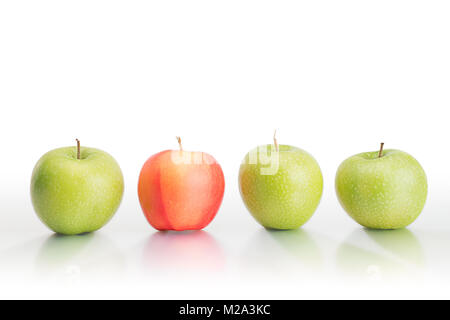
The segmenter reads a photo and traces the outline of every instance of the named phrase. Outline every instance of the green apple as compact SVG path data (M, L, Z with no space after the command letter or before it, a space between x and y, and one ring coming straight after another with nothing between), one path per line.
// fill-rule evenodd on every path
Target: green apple
M61 234L72 235L96 231L105 225L112 217L119 207L122 198L124 187L123 175L119 166L112 156L101 150L90 148L80 147L78 142L78 148L72 147L60 148L46 153L37 163L33 171L31 182L31 197L34 208L40 220L53 231Z
M319 166L315 159L308 153L296 147L285 145L275 145L260 146L249 152L241 165L239 173L239 185L242 198L247 208L256 220L266 228L286 230L299 228L309 220L318 206L322 195L323 187L323 177Z
M368 152L355 155L344 161L337 170L335 184L337 196L343 208L355 221L365 227L376 229L397 229L405 227L413 223L423 210L427 196L427 180L425 172L417 160L407 153L397 150L383 150L383 143L381 150L376 152Z

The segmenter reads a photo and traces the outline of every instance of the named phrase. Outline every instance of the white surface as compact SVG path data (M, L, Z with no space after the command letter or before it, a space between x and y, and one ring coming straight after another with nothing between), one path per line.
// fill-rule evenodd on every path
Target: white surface
M1 138L0 177L0 298L327 298L404 297L449 298L450 270L449 128L450 82L450 2L444 1L130 1L0 1L0 134ZM29 199L29 181L33 165L43 153L54 148L73 144L78 137L82 144L107 150L119 161L127 181L123 204L111 224L92 236L69 238L54 237L36 218ZM429 199L423 214L407 231L378 233L365 231L348 218L337 202L334 192L334 173L340 162L352 154L376 149L382 140L388 147L408 151L420 161L429 177ZM149 156L164 149L176 148L175 135L182 135L185 148L211 153L223 166L227 184L224 202L218 216L204 232L197 234L166 235L154 232L146 222L138 205L136 187L140 167ZM237 172L243 155L256 145L270 143L274 128L279 128L279 143L300 146L315 156L324 171L325 187L323 200L313 219L297 232L269 233L255 223L242 204L237 189Z

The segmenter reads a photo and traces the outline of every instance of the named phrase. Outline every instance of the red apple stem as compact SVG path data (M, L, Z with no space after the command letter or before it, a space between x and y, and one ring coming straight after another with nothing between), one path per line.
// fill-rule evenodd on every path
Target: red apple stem
M276 151L278 152L279 151L279 147L276 137L277 130L275 130L273 138Z
M178 135L176 138L178 142L180 150L180 151L184 151L183 150L181 139Z
M378 158L380 158L384 155L383 154L384 143L382 142L380 146L380 150L378 156Z
M79 139L76 139L77 145L77 159L80 160L81 158L81 150L80 143Z

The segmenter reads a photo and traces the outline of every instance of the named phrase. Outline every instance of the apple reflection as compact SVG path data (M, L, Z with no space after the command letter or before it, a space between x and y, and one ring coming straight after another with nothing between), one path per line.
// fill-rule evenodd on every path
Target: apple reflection
M249 242L241 257L241 269L251 277L257 278L263 276L267 276L279 278L307 277L320 271L323 266L323 258L320 249L311 233L302 229L282 231L278 230L260 229Z
M35 271L37 276L45 280L52 280L58 283L74 284L80 282L84 279L91 281L93 280L97 281L106 280L116 277L124 272L125 266L123 255L108 237L98 233L90 233L81 235L69 236L55 234L51 236L44 242L37 255L35 266Z
M185 231L181 232L169 231L156 232L150 237L146 243L144 251L144 265L146 269L162 273L166 275L169 274L202 273L217 272L223 270L225 263L225 257L222 249L214 237L207 232L202 230L196 231Z
M413 232L407 229L389 230L380 230L360 229L353 232L339 247L337 251L337 267L341 273L356 280L379 282L406 281L410 282L412 280L421 281L423 277L423 269L425 265L425 259L423 249L418 239Z

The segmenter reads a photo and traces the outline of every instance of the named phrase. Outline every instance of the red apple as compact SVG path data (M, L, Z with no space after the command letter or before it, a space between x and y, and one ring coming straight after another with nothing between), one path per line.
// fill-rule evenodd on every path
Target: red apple
M200 230L207 226L214 218L221 204L223 198L225 185L223 172L219 164L211 155L201 152L194 152L182 151L180 139L180 150L167 150L154 155L147 160L142 169L139 178L138 191L141 207L148 221L157 230L174 230L178 231L189 230Z

